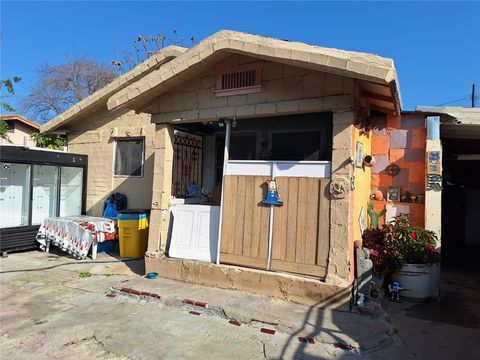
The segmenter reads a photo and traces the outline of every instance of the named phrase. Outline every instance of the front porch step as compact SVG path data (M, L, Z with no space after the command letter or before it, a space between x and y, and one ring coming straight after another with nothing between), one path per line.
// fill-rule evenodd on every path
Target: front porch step
M346 310L350 309L351 286L344 287L336 285L330 285L318 279L281 273L271 272L247 268L227 265L218 265L204 262L163 257L145 257L146 272L157 272L160 277L195 284L225 289L243 291L316 307Z

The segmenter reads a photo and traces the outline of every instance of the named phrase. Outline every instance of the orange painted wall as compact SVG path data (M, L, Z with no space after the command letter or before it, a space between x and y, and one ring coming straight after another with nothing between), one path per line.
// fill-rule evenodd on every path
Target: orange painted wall
M372 169L371 182L371 193L381 190L386 200L388 186L396 186L400 188L400 194L409 191L415 195L425 195L425 158L426 132L424 114L402 114L402 116L388 116L384 119L378 119L372 132L372 154L377 160L376 166ZM391 202L390 203L410 206L410 216L412 225L424 226L424 204ZM390 176L384 169L390 164L397 164L401 171L395 176ZM375 202L375 208L380 211L387 202Z
M350 227L350 239L349 248L351 269L350 276L352 281L354 278L354 253L354 242L362 239L362 234L359 221L359 216L363 207L365 218L365 228L367 224L368 217L367 212L367 205L370 200L371 178L371 168L363 166L361 168L355 167L354 173L355 177L355 188L350 195ZM363 144L363 156L371 154L371 148L372 140L371 131L367 134L361 134L359 129L354 127L352 139L353 158L356 158L357 141Z

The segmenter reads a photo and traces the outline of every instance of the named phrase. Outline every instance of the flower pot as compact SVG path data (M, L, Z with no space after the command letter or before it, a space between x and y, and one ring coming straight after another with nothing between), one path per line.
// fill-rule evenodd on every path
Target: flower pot
M403 298L419 301L427 300L430 296L431 286L431 265L421 264L406 264L392 275L392 280L400 282L402 287L401 294Z

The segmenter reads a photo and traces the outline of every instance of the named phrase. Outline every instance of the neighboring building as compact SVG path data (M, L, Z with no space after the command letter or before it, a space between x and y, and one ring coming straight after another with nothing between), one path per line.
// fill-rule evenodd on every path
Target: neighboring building
M0 115L0 119L5 121L9 127L8 134L8 139L0 139L0 144L8 144L23 145L31 147L34 146L34 143L30 136L33 132L39 132L40 125L35 122L17 114L10 115Z
M162 276L195 283L248 291L320 306L338 307L349 303L354 272L354 241L361 240L361 230L367 222L358 218L363 209L365 216L371 190L371 168L362 166L363 156L372 152L372 138L369 124L374 119L396 116L402 110L398 82L392 60L370 54L331 49L230 31L220 31L190 49L167 49L157 54L155 60L147 60L150 66L141 65L70 109L42 127L40 131L68 130L70 150L89 155L89 174L87 196L87 212L99 215L105 198L113 191L127 193L130 208L139 207L151 209L149 242L145 259L147 271L156 271ZM271 209L261 205L265 195L264 183L274 176L283 205ZM181 197L196 183L203 192L209 193L210 204L194 205L192 199L176 200L171 196ZM355 167L356 149L362 152ZM210 260L213 264L185 259Z
M418 106L416 110L424 115L427 121L427 167L429 151L438 151L441 155L441 175L439 179L443 186L435 191L426 199L426 227L437 232L441 237L442 267L452 267L466 269L470 274L478 270L478 259L480 255L480 232L478 228L478 220L480 216L480 144L480 108L444 107ZM429 173L427 168L427 178Z

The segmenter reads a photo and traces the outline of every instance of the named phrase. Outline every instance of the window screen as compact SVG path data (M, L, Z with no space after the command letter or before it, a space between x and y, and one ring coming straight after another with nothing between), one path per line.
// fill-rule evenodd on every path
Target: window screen
M115 170L114 174L120 176L142 176L143 172L144 154L144 139L134 139L132 140L117 140L116 144L115 165Z
M229 154L229 160L253 160L276 161L330 161L332 149L332 113L314 113L264 118L238 120L236 126L231 132ZM218 133L216 139L216 184L221 182L223 170L224 133Z

